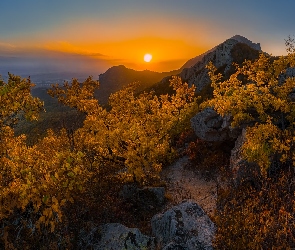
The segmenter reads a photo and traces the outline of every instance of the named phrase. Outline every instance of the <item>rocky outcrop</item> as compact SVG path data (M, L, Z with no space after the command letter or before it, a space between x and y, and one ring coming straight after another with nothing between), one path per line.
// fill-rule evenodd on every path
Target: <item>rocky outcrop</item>
M242 133L237 139L235 143L235 147L234 147L231 152L230 163L230 167L233 175L233 179L236 186L242 184L246 182L250 182L255 185L255 186L259 184L259 180L261 176L261 173L260 168L256 163L250 162L249 162L243 157L242 152L242 147L246 139L245 137L246 135L246 129L243 129Z
M93 245L91 249L104 250L112 250L123 249L134 250L151 249L155 249L154 238L144 235L136 228L128 228L121 224L117 223L109 223L111 224L106 224L99 228L99 241L97 244Z
M281 74L279 78L279 82L282 86L288 78L294 78L295 76L295 69L294 67L290 67L288 68L287 68L285 73ZM295 88L293 88L293 91L287 96L289 97L291 101L295 101Z
M151 222L153 235L156 239L158 247L164 250L181 249L191 250L206 249L213 249L212 242L215 232L215 225L206 214L200 206L193 201L190 200L173 207L164 213L162 214L158 214L153 217Z
M162 214L158 214L153 217L151 221L152 231L153 237L147 236L141 233L139 229L135 228L130 228L118 223L110 223L97 227L93 224L87 232L82 229L79 236L79 241L78 248L81 249L108 250L126 249L131 250L140 250L144 249L151 250L161 249L166 250L182 249L191 250L195 250L202 249L209 250L213 249L212 242L215 234L216 228L214 224L200 206L192 200L187 200L178 205L173 207Z
M245 37L244 37L240 35L236 35L231 38L231 39L235 40L241 43L247 44L250 47L261 52L262 50L261 51L261 47L260 43L254 43Z
M196 135L201 139L208 141L223 141L232 140L238 137L241 131L237 128L233 128L230 126L231 122L230 116L222 117L215 112L212 108L207 108L195 115L191 120L191 125Z
M245 44L251 48L255 50L261 51L260 44L252 42L246 38L238 35L236 35L217 46L212 50L208 53L204 53L204 56L200 59L199 57L196 64L189 68L184 68L180 75L183 81L187 82L190 86L194 84L198 93L203 90L202 89L210 84L210 80L206 66L209 62L213 62L216 68L223 68L222 73L226 73L230 68L233 62L232 49L239 43Z
M189 68L193 66L197 63L201 62L204 57L208 54L212 52L214 52L214 50L218 49L218 46L217 46L213 48L200 55L193 58L187 61L180 69L182 70L185 68ZM261 48L260 43L254 43L248 39L244 37L239 35L236 35L230 38L230 39L234 40L240 43L246 44L248 46L253 49L261 52Z

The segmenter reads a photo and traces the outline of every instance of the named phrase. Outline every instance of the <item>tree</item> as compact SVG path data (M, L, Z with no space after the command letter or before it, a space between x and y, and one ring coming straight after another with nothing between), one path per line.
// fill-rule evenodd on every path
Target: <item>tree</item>
M8 82L6 83L0 78L0 127L11 126L15 125L22 115L24 115L26 119L32 120L36 120L40 111L42 110L43 104L39 99L31 96L30 89L35 85L31 83L30 78L26 79L22 79L18 76L13 76L15 75L8 73Z
M209 73L214 90L213 95L213 99L207 101L201 105L213 107L221 115L232 115L233 119L232 126L238 126L241 124L247 124L246 137L246 142L243 146L243 153L249 161L257 162L260 166L263 173L265 174L270 165L273 158L277 157L283 162L295 165L295 155L294 146L295 104L293 95L295 84L295 79L286 75L287 70L295 66L294 55L294 51L286 56L275 60L269 56L261 53L259 59L254 62L248 61L244 62L242 67L236 66L236 71L227 81L220 81L222 74L215 74L216 69L212 63L208 64Z
M194 97L194 87L189 88L187 84L183 84L180 78L174 77L171 82L176 93L170 96L165 95L158 97L150 93L143 93L136 97L134 93L137 84L131 84L122 90L112 94L109 100L110 107L109 111L101 107L93 96L94 88L99 85L89 77L81 87L75 80L70 87L67 83L62 87L55 86L49 93L57 97L59 101L86 113L86 117L83 127L74 133L73 140L76 150L80 150L84 154L89 166L97 172L101 171L106 166L113 173L121 172L125 179L135 179L142 184L146 184L153 179L158 177L162 164L173 152L171 145L172 137L181 132L184 126L188 126L190 117L195 113L197 108L196 101Z
M30 235L39 231L53 232L66 216L63 209L81 198L87 203L92 202L86 199L100 193L94 188L101 187L105 183L115 186L114 179L122 183L134 181L142 185L148 185L158 180L162 164L172 159L175 154L172 144L173 138L189 125L190 118L196 113L197 107L194 88L182 83L180 78L174 78L171 82L176 94L158 97L150 93L144 93L138 96L134 95L135 84L131 84L124 89L114 94L110 97L108 109L102 107L94 97L94 90L100 85L90 77L81 84L74 79L72 84L66 83L62 86L55 85L49 92L52 96L56 96L60 102L85 113L86 117L83 126L75 131L68 131L63 129L58 133L49 130L44 138L40 138L36 144L28 147L25 135L15 136L12 127L23 113L28 119L35 119L42 106L40 101L30 95L31 81L10 75L8 83L1 82L0 94L1 102L1 118L0 137L1 141L0 172L0 219L3 223L4 241L7 248L9 243L9 236L13 237L16 229L19 235L25 232L31 232L24 235Z
M290 38L285 42L288 46L288 55L277 59L262 53L255 62L247 61L240 67L236 64L236 72L232 74L228 80L223 81L220 74L216 74L216 69L211 62L208 67L213 89L214 98L205 102L200 106L213 108L221 115L232 115L232 126L246 126L246 141L242 147L242 152L248 161L258 163L265 178L261 178L261 186L254 188L247 183L238 187L221 190L218 195L217 209L214 220L218 228L215 239L215 246L219 249L292 249L295 245L294 217L295 211L294 191L295 141L295 100L294 96L295 82L293 71L295 64L294 41ZM266 175L272 163L276 163L280 169L275 175Z

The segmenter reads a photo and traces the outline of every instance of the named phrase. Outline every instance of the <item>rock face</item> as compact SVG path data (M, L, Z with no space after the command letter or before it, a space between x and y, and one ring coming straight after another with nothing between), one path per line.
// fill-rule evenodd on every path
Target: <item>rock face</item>
M259 178L261 177L261 173L260 168L256 163L249 162L243 157L242 152L242 145L243 145L245 141L246 129L243 129L242 133L237 139L235 143L235 147L232 149L231 154L230 161L230 165L231 171L232 169L234 184L239 185L246 182L250 182L256 185L259 183Z
M112 223L103 225L99 230L100 234L100 239L99 243L92 247L92 249L103 250L114 250L123 249L134 250L151 249L155 249L154 239L143 234L136 228L128 228L118 223Z
M224 67L223 73L226 73L230 68L233 62L232 50L236 44L241 43L245 44L254 50L261 51L260 43L254 43L242 36L237 35L232 37L208 52L204 53L202 58L195 57L199 60L194 61L193 59L189 60L197 63L189 68L184 68L180 75L183 81L187 82L190 86L194 84L198 93L203 90L202 89L210 84L210 81L206 67L206 66L211 60L217 68Z
M236 128L232 128L230 125L231 121L229 116L222 117L215 112L212 108L207 108L195 115L191 120L191 125L197 136L201 139L208 141L223 141L232 140L238 137L240 133L240 129Z
M295 77L295 69L294 67L291 67L287 68L285 73L280 75L279 79L279 83L282 84L286 83L285 82L288 78L292 78ZM291 100L291 101L295 101L295 87L293 90L288 96Z
M191 250L206 249L213 249L212 242L215 232L215 226L208 216L205 213L201 207L197 205L194 201L190 200L173 207L163 214L158 214L153 217L151 222L152 228L152 232L156 239L158 247L164 250L181 249Z

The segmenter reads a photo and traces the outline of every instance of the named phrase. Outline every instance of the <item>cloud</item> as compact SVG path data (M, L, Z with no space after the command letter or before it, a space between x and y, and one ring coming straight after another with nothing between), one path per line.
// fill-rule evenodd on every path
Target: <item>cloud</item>
M1 53L0 58L0 74L4 75L10 72L14 74L23 75L31 75L44 73L61 72L78 72L90 74L95 75L102 73L108 69L111 65L108 61L103 59L105 56L100 53L95 53L83 55L84 54L62 52L56 51L51 51L44 49L29 49L21 50L17 49L12 52L8 53Z
M1 42L0 40L0 52L13 52L16 48L17 47L9 43Z

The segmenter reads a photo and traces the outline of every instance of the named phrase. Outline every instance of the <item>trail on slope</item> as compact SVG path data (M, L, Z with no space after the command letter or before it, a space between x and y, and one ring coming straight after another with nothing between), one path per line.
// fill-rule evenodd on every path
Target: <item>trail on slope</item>
M167 182L166 192L170 200L167 205L166 209L174 205L179 204L182 200L192 199L196 201L198 205L200 205L208 215L212 215L216 207L217 191L217 185L216 181L212 180L206 180L196 169L188 168L186 167L189 162L189 156L184 156L171 165L163 169L162 174L162 178Z

